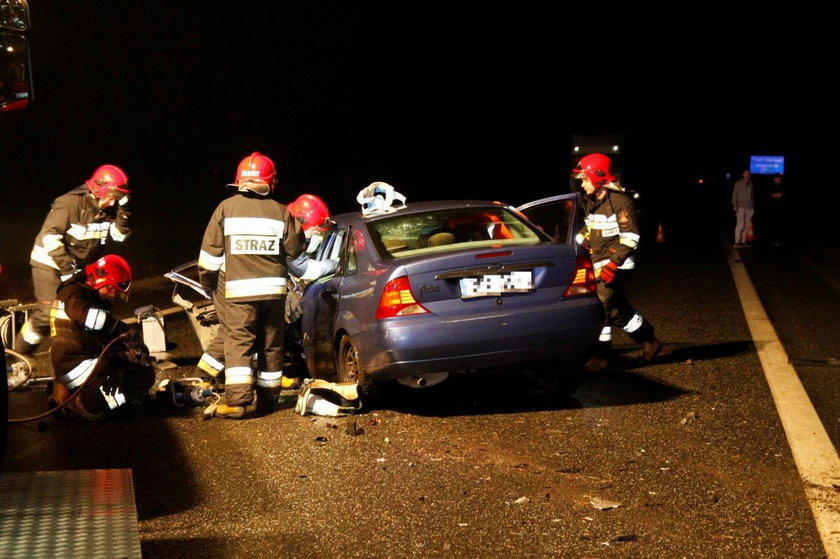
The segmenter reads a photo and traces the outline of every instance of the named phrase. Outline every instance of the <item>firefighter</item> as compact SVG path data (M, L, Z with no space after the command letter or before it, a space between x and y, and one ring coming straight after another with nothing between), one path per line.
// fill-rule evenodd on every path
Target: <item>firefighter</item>
M586 214L584 229L578 237L578 242L589 249L597 280L597 292L605 311L605 324L599 337L593 354L586 364L586 368L592 371L606 369L612 340L612 326L621 327L634 342L642 345L642 359L648 363L662 350L661 344L654 334L654 326L636 312L627 299L625 286L635 266L635 254L640 238L634 205L611 173L611 160L603 154L594 153L583 157L572 172L574 177L581 180L583 206Z
M217 290L219 272L224 264L224 358L225 367L224 401L215 409L215 415L227 418L242 418L255 409L254 378L251 361L257 355L256 404L262 412L272 411L283 382L284 316L288 277L287 258L295 258L304 250L305 238L300 224L285 207L271 197L276 185L276 172L273 160L255 151L240 162L233 185L238 191L218 205L205 229L198 261L199 280L207 291Z
M337 266L337 261L333 259L315 260L311 258L323 241L325 232L329 230L330 214L326 203L320 198L311 194L303 194L287 206L288 210L300 223L307 241L306 250L294 259L288 259L288 269L291 277L286 296L285 322L288 326L285 338L287 348L284 352L284 368L299 362L292 355L302 335L300 329L300 297L307 283L333 273ZM224 352L224 265L219 272L218 284L212 295L215 310L220 323L217 333L202 355L197 366L201 375L207 375L214 382L220 378L225 369ZM300 374L282 377L281 389L295 389L301 386Z
M51 407L64 403L77 389L80 393L68 403L65 409L91 420L105 419L114 410L127 403L140 405L155 382L155 371L148 361L148 351L138 330L113 317L110 312L113 302L127 299L131 281L131 271L126 261L118 255L109 254L86 266L83 273L76 274L61 284L51 307L49 321L52 339L50 354L55 375L50 401ZM104 352L110 342L115 342Z
M296 258L289 261L289 270L298 280L313 281L330 274L335 271L338 262L333 259L325 259L318 261L311 259L323 241L325 234L330 229L330 214L326 203L320 198L311 194L302 194L288 206L289 211L294 215L301 224L306 240L306 249Z
M313 258L322 244L331 226L330 213L326 204L320 197L310 194L302 194L288 206L289 210L301 224L307 241L306 249L296 258L288 262L291 284L286 300L285 318L288 336L285 353L285 361L298 370L296 377L308 377L303 359L302 336L302 311L300 300L307 285L314 281L334 273L338 263L336 259L328 258L317 260ZM291 388L300 387L299 382Z
M127 207L129 199L128 179L125 173L115 165L106 164L99 167L84 184L55 199L34 244L30 258L35 299L37 304L16 336L15 347L20 353L29 356L35 352L43 340L49 333L49 310L60 283L68 279L101 256L108 241L123 242L131 232Z

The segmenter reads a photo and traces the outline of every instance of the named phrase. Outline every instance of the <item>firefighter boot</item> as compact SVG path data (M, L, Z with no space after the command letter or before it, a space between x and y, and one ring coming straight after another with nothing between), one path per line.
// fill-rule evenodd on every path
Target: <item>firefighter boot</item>
M215 416L230 419L240 419L245 417L246 413L246 406L232 406L225 404L219 404L215 409Z
M642 357L645 362L650 362L660 353L662 349L662 345L658 339L654 337L651 341L643 342L642 347Z
M280 388L286 390L290 389L292 390L300 388L302 383L301 379L297 377L292 377L282 376Z

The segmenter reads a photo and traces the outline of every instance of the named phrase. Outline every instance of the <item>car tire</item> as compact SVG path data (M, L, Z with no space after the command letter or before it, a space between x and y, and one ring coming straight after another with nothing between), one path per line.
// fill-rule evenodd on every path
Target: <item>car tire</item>
M368 408L373 408L380 404L382 399L382 387L364 371L364 367L361 361L358 350L349 335L343 335L338 346L337 367L339 382L357 382L357 390L364 406Z

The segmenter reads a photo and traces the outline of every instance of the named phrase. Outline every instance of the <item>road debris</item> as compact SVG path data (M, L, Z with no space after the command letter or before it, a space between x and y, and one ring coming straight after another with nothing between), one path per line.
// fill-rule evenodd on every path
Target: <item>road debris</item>
M686 425L688 422L693 421L699 419L699 415L695 412L691 411L686 414L686 416L681 419L680 422L681 425Z
M628 534L624 535L620 535L613 538L607 541L601 542L601 545L608 546L613 543L636 541L638 540L638 536L635 534Z
M525 496L523 496L512 502L517 505L525 504L529 502L529 498Z
M364 433L364 429L358 427L355 419L349 420L345 423L345 432L347 435L354 436L362 435Z
M604 511L616 508L621 507L623 503L615 501L611 501L597 497L590 498L590 505L597 509Z

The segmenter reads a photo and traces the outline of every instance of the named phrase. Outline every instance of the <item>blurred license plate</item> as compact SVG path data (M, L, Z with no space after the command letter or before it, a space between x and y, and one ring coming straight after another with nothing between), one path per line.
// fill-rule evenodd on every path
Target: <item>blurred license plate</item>
M526 271L515 271L508 274L489 274L471 278L461 278L459 282L461 298L467 298L487 296L497 296L508 293L521 293L535 290L531 270Z

